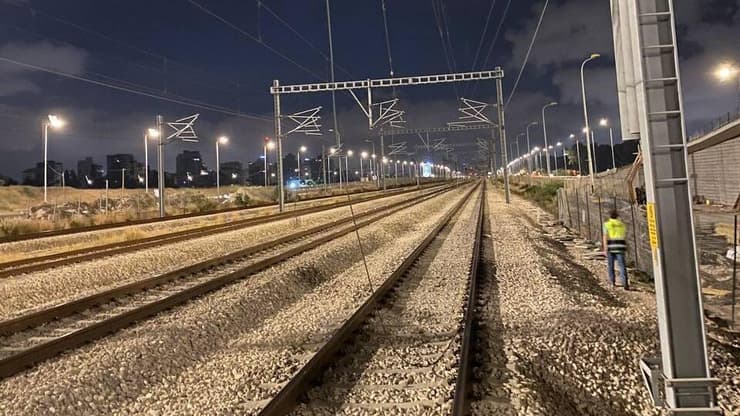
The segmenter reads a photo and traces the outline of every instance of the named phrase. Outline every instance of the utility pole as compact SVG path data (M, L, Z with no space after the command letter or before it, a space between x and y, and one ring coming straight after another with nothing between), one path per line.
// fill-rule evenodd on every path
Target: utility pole
M507 147L506 142L505 119L503 94L502 77L496 79L497 97L498 123L499 135L501 146L502 169L504 178L504 182L505 200L507 204L510 203L509 176L508 171L508 159L506 151ZM501 67L496 67L496 70L501 70Z
M164 217L166 215L165 208L165 200L164 196L165 184L164 157L163 127L163 117L159 114L156 119L158 143L158 189L159 211L160 217Z
M329 48L330 70L330 82L333 83L335 82L333 47L332 30L331 21L330 4L329 0L326 0L327 26L328 32ZM341 149L340 134L338 128L338 123L337 119L335 90L331 90L332 98L333 120L337 150ZM339 180L339 184L340 190L342 185L342 174L341 163L338 164Z

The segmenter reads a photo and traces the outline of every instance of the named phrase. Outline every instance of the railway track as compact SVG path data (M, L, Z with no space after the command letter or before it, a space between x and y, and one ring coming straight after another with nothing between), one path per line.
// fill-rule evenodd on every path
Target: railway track
M444 194L453 188L443 187L422 195L357 214L354 225L352 218L344 218L303 231L295 233L223 256L161 275L144 279L5 321L0 322L0 378L5 378L63 351L74 348L118 330L143 319L261 271L271 266L319 246L416 204Z
M21 275L71 264L94 260L115 255L164 245L187 239L198 238L280 220L294 218L323 211L348 206L347 200L329 204L303 208L287 212L265 215L239 220L224 224L216 224L138 239L107 244L73 250L2 263L0 263L0 278ZM415 189L355 199L352 203L366 202L417 191Z
M463 415L467 413L473 332L477 284L476 280L483 220L483 191L475 197L463 199L392 274L328 339L261 410L260 416L295 414L318 415L351 414L444 414ZM465 254L461 259L461 246ZM467 229L464 221L470 221Z
M45 231L11 236L0 237L0 243L16 242L36 239L76 234L88 232L106 230L137 225L153 224L175 220L196 218L235 212L246 212L273 207L277 207L277 203L265 203L255 205L248 207L236 207L207 212L179 214L173 215L169 215L163 218L153 218L139 219L115 223L94 225L75 228ZM406 192L403 190L416 186L401 186L397 187L389 186L389 190L385 191L354 191L349 193L354 196L369 193L374 193L381 192L385 195L396 194ZM334 198L340 198L344 195L329 195L303 199L297 202L302 203L324 200ZM431 186L438 186L438 184L427 184L420 186L424 188Z

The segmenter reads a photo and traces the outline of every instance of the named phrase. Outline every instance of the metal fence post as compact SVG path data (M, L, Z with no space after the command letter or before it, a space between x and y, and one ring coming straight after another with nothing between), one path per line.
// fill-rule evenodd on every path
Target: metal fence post
M588 226L588 240L592 240L591 226L590 207L590 202L589 193L587 192L583 194L585 194L586 212L586 218Z
M732 287L732 325L733 331L735 328L735 323L736 301L736 289L737 267L737 243L738 233L738 217L737 213L734 217L734 225L733 252L733 264Z
M578 189L576 186L576 198L577 218L578 230L580 236L582 234L581 225L581 220L580 201Z
M639 254L637 234L637 230L635 221L634 208L634 203L630 203L630 208L632 223L632 228L634 243L634 247L635 267L639 270Z
M599 195L598 198L599 221L600 238L601 236L600 242L603 241L603 225L602 206L601 195Z

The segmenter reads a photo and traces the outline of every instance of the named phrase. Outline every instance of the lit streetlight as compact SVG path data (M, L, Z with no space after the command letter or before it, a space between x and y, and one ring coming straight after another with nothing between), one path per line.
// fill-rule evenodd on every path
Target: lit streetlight
M531 147L530 140L529 128L538 124L536 121L528 124L526 128L527 145L528 151L529 152L531 153L532 149ZM530 175L531 173L531 167L530 169ZM531 163L528 163L528 167L530 164Z
M301 146L298 150L297 164L298 172L298 179L300 180L302 176L300 162L301 164L301 153L305 153L307 150L308 149L304 146Z
M148 155L148 145L149 139L158 138L159 136L159 130L152 128L148 128L144 135L145 164L145 173L144 177L145 191L148 195L149 181L149 177L148 172L149 174Z
M362 151L360 155L360 175L361 181L363 177L364 179L363 170L363 159L367 159L368 158L368 154L366 151Z
M222 144L224 145L228 143L229 139L225 136L220 136L216 141L216 174L217 190L217 194L219 199L221 198L220 189L220 145Z
M44 202L47 203L48 201L47 187L48 183L48 131L49 127L56 129L62 128L65 124L65 121L56 115L50 114L47 121L46 119L42 124L44 143L43 142L44 162Z
M613 135L612 127L610 126L607 118L604 118L600 119L599 125L603 127L609 127L609 134L611 150L612 162L612 167L615 171L616 169L615 156L614 146Z
M271 141L269 137L265 137L264 142L264 146L263 150L264 152L263 156L264 160L264 171L265 187L267 187L269 183L268 178L268 160L267 153L268 149L272 150L275 146L274 142Z
M349 182L349 173L350 171L348 165L348 158L353 156L354 152L351 150L347 150L345 158L345 167L346 179L347 185ZM340 160L340 165L341 163L341 158Z
M591 184L591 189L593 192L595 184L594 173L594 168L592 160L591 145L589 138L591 131L589 126L586 93L585 89L584 70L585 64L601 56L597 53L592 53L590 57L584 60L581 66L581 84L582 90L583 112L586 131L586 140L588 157L589 173Z
M563 148L563 162L564 170L568 171L567 170L567 165L565 157L565 148ZM555 158L554 156L555 162L555 169L556 173L558 169L557 160L557 150L553 153L555 153ZM561 142L557 142L556 145L556 147L560 147L564 144Z
M559 105L554 101L545 105L542 109L542 124L544 141L544 145L546 156L547 173L549 177L551 173L550 167L549 150L552 147L548 145L547 136L546 122L545 117L545 110L549 107Z

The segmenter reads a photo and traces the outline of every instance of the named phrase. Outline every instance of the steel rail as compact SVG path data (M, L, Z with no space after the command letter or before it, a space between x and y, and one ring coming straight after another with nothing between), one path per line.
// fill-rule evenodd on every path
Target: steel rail
M313 385L314 380L318 379L330 365L336 362L336 356L352 337L361 327L371 313L376 309L379 302L387 296L389 292L412 267L432 242L450 221L457 214L480 185L477 185L470 190L443 218L414 250L390 276L375 291L311 358L281 389L266 405L257 415L262 416L281 416L289 414L295 407L300 397L306 393ZM469 352L465 358L470 359ZM480 236L479 230L475 235ZM481 206L484 201L481 197ZM466 368L470 366L465 364Z
M27 348L0 360L0 379L8 377L62 352L82 345L173 307L264 270L279 263L371 224L409 207L443 194L456 187L446 187L415 198L372 209L356 217L371 217L354 225L351 218L342 219L223 256L156 277L146 279L69 302L0 323L0 333L6 336L13 335L24 329L38 327L62 317L71 315L122 297L191 275L206 273L211 269L310 235L346 224L351 226L327 234L299 246L288 249L277 254L257 261L239 269L194 285L175 293L104 319L41 343Z
M0 263L0 278L21 275L60 266L83 262L158 246L187 239L197 238L248 227L320 212L341 207L348 206L347 200L329 204L304 208L287 212L270 214L239 220L225 224L215 224L147 237L138 239L88 247L31 258ZM391 194L379 194L352 201L352 203L367 202L417 191L417 189L397 191Z
M269 202L246 207L236 207L204 212L169 215L163 218L160 217L117 222L116 223L92 225L88 226L66 229L44 231L11 236L0 237L0 244L5 243L60 236L125 227L136 225L144 225L169 221L202 217L206 216L263 209L271 207L277 207L278 203ZM342 198L344 194L338 195L327 195L304 199L297 202L305 202L318 201L333 198ZM404 188L416 187L416 184L404 186L389 186L390 190L394 194L402 193ZM381 190L372 190L370 191L356 191L350 193L354 195L375 192L384 192ZM439 185L435 181L434 183L425 185L430 186ZM388 194L392 193L385 191Z

